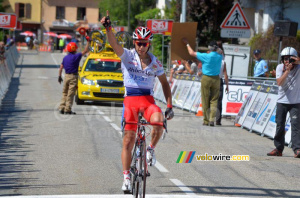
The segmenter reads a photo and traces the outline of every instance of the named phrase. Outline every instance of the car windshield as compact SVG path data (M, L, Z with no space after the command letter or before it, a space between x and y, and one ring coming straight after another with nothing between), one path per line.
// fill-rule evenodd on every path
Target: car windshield
M89 59L87 63L84 71L88 71L103 72L121 72L121 62L117 60L109 60L93 59Z

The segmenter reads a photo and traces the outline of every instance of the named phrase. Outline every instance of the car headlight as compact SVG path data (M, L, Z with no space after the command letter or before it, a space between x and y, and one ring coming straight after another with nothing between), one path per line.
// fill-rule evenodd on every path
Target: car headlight
M87 85L95 85L94 81L83 77L82 79L81 77L81 83Z

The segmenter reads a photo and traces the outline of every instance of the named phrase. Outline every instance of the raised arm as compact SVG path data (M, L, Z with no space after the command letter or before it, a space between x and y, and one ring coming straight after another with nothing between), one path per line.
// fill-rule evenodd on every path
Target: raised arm
M182 42L187 46L188 53L192 56L195 57L198 55L196 53L190 46L187 39L186 38L182 38Z
M104 27L106 28L106 32L107 38L114 51L119 57L123 54L124 50L122 46L118 44L117 40L114 34L111 30L111 22L109 16L109 12L107 9L107 16L102 18L100 22L101 22Z

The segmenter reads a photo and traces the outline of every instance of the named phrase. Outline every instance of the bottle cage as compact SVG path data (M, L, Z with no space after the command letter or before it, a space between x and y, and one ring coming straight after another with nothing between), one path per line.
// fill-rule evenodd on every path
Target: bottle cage
M89 36L90 38L90 43L89 50L94 53L98 53L102 51L105 47L106 39L106 37L102 31L97 30L93 30L90 34Z

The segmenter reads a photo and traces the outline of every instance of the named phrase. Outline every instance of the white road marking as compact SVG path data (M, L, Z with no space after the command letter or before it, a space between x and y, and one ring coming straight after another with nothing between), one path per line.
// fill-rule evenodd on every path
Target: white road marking
M119 127L114 123L110 123L113 128L118 131L121 131L121 128Z
M51 56L53 60L59 69L60 65L61 64L58 64L55 58L54 58L52 53L51 52ZM62 73L62 78L64 78L64 73Z
M172 182L178 187L185 193L189 195L195 196L196 194L189 188L179 180L177 179L170 179L171 183Z
M104 112L103 112L99 110L97 111L100 115L104 115Z
M43 76L38 76L38 79L49 79L49 77Z
M102 117L108 122L112 122L109 117L105 116Z
M164 173L169 172L162 164L157 161L156 162L155 167L161 172L166 172Z
M92 108L97 109L99 108L96 106L92 106Z

